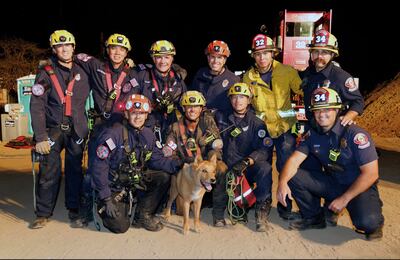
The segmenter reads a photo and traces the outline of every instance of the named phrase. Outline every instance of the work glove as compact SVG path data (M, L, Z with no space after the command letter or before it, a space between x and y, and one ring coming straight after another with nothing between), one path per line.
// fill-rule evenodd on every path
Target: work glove
M244 171L245 170L246 170L250 163L248 159L245 159L236 164L232 167L232 173L233 173L237 176L242 176Z
M49 141L45 140L47 141L43 141L36 143L35 148L36 152L40 153L41 154L49 154L51 149L49 142Z
M105 204L105 209L107 216L111 217L112 218L117 218L119 215L119 211L115 204L112 201L111 197L110 197L103 199L104 206Z
M130 68L134 68L136 66L134 62L131 58L126 58L126 63Z

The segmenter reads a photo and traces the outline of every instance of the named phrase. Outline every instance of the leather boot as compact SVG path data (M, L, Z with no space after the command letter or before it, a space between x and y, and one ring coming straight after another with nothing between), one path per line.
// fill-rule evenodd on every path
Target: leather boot
M135 228L145 228L146 230L153 231L158 231L162 230L164 226L160 220L160 219L152 215L148 214L140 214L136 215L136 213L133 219L132 226Z
M271 201L272 200L268 199L267 200L259 202L259 201L256 202L255 209L256 227L256 231L259 232L266 232L268 229L268 217L270 212L271 206Z
M38 229L42 228L46 226L47 222L49 222L49 219L46 217L36 217L36 218L32 224L31 224L30 228L33 229Z
M317 229L322 229L326 227L326 223L324 214L322 211L321 213L314 217L310 218L304 218L290 223L289 226L289 230L298 230Z

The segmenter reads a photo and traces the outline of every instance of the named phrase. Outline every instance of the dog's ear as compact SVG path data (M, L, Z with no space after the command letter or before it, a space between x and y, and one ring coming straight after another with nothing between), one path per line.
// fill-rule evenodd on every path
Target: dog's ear
M211 163L216 164L217 162L217 154L215 153L214 152L209 160Z
M197 154L195 158L194 165L196 165L196 166L203 161L201 154Z

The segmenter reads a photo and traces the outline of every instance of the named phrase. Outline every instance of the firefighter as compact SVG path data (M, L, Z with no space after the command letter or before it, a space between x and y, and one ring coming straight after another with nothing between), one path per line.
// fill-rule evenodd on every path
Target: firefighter
M128 54L132 49L129 39L124 35L116 33L109 36L105 44L107 57L105 62L83 53L77 55L78 64L87 72L91 80L91 89L93 94L94 104L94 111L91 113L96 127L108 121L111 126L114 121L123 121L124 101L131 94L133 94L135 88L138 87L137 76L137 72L131 68L133 61L128 58Z
M267 127L269 134L273 140L276 152L276 168L280 173L286 160L295 149L296 139L292 134L292 127L295 127L296 119L295 112L292 107L291 102L291 91L302 96L303 93L300 87L301 80L296 70L289 66L281 63L274 59L280 50L274 44L271 38L263 34L259 34L253 37L251 55L255 61L255 65L250 68L243 76L243 81L251 86L254 92L254 96L252 103L258 117L264 121ZM285 209L279 202L277 208L280 217L286 220L298 217L297 213L291 211L292 206L289 200ZM272 164L272 157L270 157L270 164Z
M343 125L351 124L359 114L360 116L363 111L364 105L364 100L354 79L350 74L338 66L339 65L332 60L339 56L338 42L335 36L327 31L323 29L317 31L314 36L311 44L308 45L310 53L311 64L304 73L302 85L304 93L304 101L307 119L312 120L312 113L309 108L310 104L311 96L314 90L319 87L329 87L336 91L340 96L344 104L345 109L341 113L340 118Z
M255 213L256 221L256 229L259 233L267 231L268 225L267 219L270 211L272 199L271 191L272 185L272 168L268 160L272 155L273 140L269 135L266 127L263 121L256 117L254 113L249 108L251 103L252 93L249 86L245 83L236 83L228 90L228 95L233 109L233 113L227 114L217 111L216 118L217 124L220 130L223 143L223 160L227 165L229 170L240 177L246 169L246 177L250 183L256 183L257 188L253 191L256 197ZM227 196L224 182L222 185L216 186L213 212L214 226L225 226L224 213L227 203Z
M227 60L231 54L229 47L224 41L215 40L208 44L204 54L207 56L208 66L200 69L195 76L190 87L191 89L200 91L205 97L207 101L207 108L213 111L218 110L225 111L229 111L231 107L229 99L227 95L230 86L240 81L240 78L230 71L226 65Z
M115 122L122 122L124 109L125 99L131 94L135 92L138 86L136 70L132 69L133 61L128 58L128 54L132 49L131 43L125 35L115 33L109 36L105 44L107 59L102 61L86 54L81 53L76 56L77 63L87 72L90 78L92 92L94 103L94 109L88 111L90 123L89 127L91 131L89 136L88 149L92 150L96 148L93 144L102 128L111 126ZM92 220L92 201L89 175L84 176L83 192L81 200L81 220L83 225ZM90 166L94 158L89 155L88 165ZM88 152L90 155L94 152Z
M364 233L369 240L382 237L382 230L384 219L382 212L382 206L377 187L377 182L379 177L378 168L378 158L374 144L369 133L354 124L343 126L339 118L342 102L337 92L330 88L322 87L313 91L310 110L314 116L316 125L305 134L304 140L288 160L279 179L277 198L282 204L286 203L284 198L294 196L303 218L290 224L288 228L302 230L313 228L326 228L326 223L324 213L320 205L320 199L323 198L330 202L328 206L329 210L338 213L346 208L357 231ZM315 155L323 166L323 170L316 172L312 172L299 168L300 164L311 154Z
M166 40L160 40L152 43L149 53L153 61L154 65L145 65L141 64L137 67L140 70L138 74L139 92L150 99L153 109L145 125L154 130L156 136L161 143L164 143L168 129L172 123L176 122L181 115L181 111L179 111L179 101L183 93L186 92L187 88L184 80L186 76L186 71L178 65L173 63L176 50L173 44Z
M187 91L182 96L180 104L184 113L183 117L173 124L166 140L166 144L163 148L164 155L168 157L172 155L177 155L181 158L186 158L186 161L190 162L194 162L196 156L198 155L205 159L209 158L208 154L213 150L217 152L221 158L220 152L222 151L222 141L219 135L219 131L212 115L208 111L204 111L206 104L206 100L200 92L196 91Z
M212 115L209 110L205 110L206 100L200 92L196 91L187 91L182 95L180 104L184 113L183 117L173 124L166 140L166 144L163 148L164 154L166 156L177 155L188 163L194 162L197 155L204 159L208 159L211 158L212 154L216 153L218 158L217 165L217 182L220 183L223 178L227 167L222 160L222 155L221 155L223 143L220 137L218 128ZM202 207L212 207L212 193L206 193L203 198Z
M123 180L140 178L145 189L138 200L132 225L137 228L143 227L151 231L158 231L163 228L163 224L154 215L162 197L167 193L170 182L170 174L176 173L184 164L181 160L173 158L164 158L159 143L156 139L152 130L143 126L151 110L151 104L147 98L142 95L132 94L127 100L125 107L125 119L122 124L117 122L113 126L102 131L96 141L96 148L93 155L94 161L89 170L92 180L92 185L97 195L98 207L104 226L114 233L125 233L130 226L129 193L121 195L121 191L124 187Z
M32 96L30 102L30 110L32 121L32 127L34 132L35 152L45 155L45 160L40 162L36 194L36 218L30 227L36 229L44 227L53 213L61 181L61 152L65 147L65 204L69 212L69 217L72 227L82 227L76 222L79 218L79 206L80 190L82 182L82 161L84 141L88 134L87 119L85 113L85 102L89 94L89 83L87 74L75 62L73 55L76 46L74 36L66 30L56 30L50 36L50 45L53 55L46 64L40 66L32 90Z

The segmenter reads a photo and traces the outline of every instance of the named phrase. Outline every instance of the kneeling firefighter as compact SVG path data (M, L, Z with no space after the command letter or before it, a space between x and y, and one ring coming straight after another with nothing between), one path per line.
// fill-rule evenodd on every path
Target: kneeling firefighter
M150 101L144 96L132 94L127 100L125 107L125 119L122 124L117 123L101 132L96 142L96 147L94 156L94 162L89 170L92 186L95 190L97 201L97 210L106 228L115 233L123 233L127 231L130 225L130 218L135 195L138 195L133 225L137 228L143 227L151 231L160 231L164 226L154 215L162 197L168 190L170 183L170 175L178 171L184 165L180 159L170 158L165 158L160 148L162 148L151 129L144 127L145 120L151 111Z

